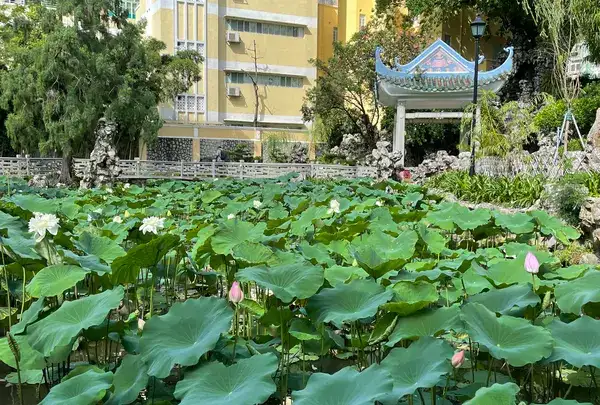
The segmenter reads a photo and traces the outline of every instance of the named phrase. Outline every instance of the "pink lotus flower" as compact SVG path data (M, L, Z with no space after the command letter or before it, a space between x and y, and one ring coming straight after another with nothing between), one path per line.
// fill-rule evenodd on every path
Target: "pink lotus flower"
M464 363L465 359L465 352L462 350L453 355L452 360L451 358L451 363L454 368L458 368Z
M400 178L404 181L410 181L412 177L411 172L408 170L403 170L400 174Z
M239 282L235 281L234 281L232 285L228 295L230 301L236 304L240 302L244 299L244 294L240 286Z
M529 252L528 252L526 256L524 265L527 272L533 274L537 274L539 271L539 267L540 265L536 257L533 253Z

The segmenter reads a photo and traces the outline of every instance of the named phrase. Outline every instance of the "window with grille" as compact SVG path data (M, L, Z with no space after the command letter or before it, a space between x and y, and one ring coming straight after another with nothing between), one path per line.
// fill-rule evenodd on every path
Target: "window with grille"
M333 43L338 42L338 38L339 34L338 31L338 27L333 27Z
M228 26L228 30L232 31L256 33L272 35L276 35L294 37L304 37L304 28L296 26L279 24L265 23L246 20L232 19L227 20Z
M192 41L178 40L177 43L177 51L192 50L197 52L201 55L200 56L204 57L204 43L202 42L196 41Z
M359 17L359 28L362 29L366 27L366 15L362 14L360 14Z
M205 113L204 108L205 106L204 95L182 94L176 97L175 104L175 109L177 113L183 113L187 112L198 113Z
M303 87L303 79L300 77L266 74L259 73L256 80L259 85L282 87L299 88ZM227 72L227 82L233 84L252 84L252 80L249 74L241 72ZM253 78L254 74L252 74Z

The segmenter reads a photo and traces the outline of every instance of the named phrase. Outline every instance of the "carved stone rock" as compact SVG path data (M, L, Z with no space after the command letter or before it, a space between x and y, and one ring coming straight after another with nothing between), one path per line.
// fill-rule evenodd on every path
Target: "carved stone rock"
M94 148L90 154L90 158L83 170L76 174L81 178L80 187L85 188L99 187L103 185L112 183L120 175L119 158L113 144L112 146L113 137L116 131L116 125L113 123L101 118L98 123L96 131L96 139Z
M376 168L377 170L377 178L381 180L386 180L392 177L393 173L403 168L402 159L402 153L398 151L394 151L390 152L391 146L390 142L384 141L376 142L376 148L372 151L370 156L367 156L367 164Z
M588 141L593 147L594 148L600 148L600 107L597 111L595 121L589 132L588 137Z

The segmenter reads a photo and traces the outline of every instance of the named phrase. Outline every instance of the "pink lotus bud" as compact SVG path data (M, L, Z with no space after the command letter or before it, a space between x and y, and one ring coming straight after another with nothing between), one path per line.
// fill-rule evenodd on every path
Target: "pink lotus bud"
M234 303L236 304L240 302L244 299L244 294L240 286L239 282L235 281L234 281L229 292L229 300Z
M451 363L454 368L458 368L464 363L465 359L465 352L462 350L453 355L452 360L451 358Z
M525 270L530 273L533 274L537 274L539 271L539 263L536 257L533 253L529 252L528 252L526 256L524 266L525 264Z
M406 181L410 181L412 177L411 172L408 170L403 170L401 173L401 178Z

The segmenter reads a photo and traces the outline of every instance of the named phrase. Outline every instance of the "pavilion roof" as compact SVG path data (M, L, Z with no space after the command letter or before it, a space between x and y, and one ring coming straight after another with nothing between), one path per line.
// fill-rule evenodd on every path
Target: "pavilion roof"
M474 84L474 62L469 62L446 43L438 39L416 58L408 64L399 64L396 57L395 67L391 68L384 64L381 58L382 48L376 48L376 69L378 80L396 88L395 94L399 94L406 90L407 94L424 93L458 92L463 93L472 91ZM505 62L500 66L492 70L479 72L479 85L485 88L495 89L500 88L512 71L513 63L513 47L506 49L508 56ZM482 56L477 63L484 61Z

